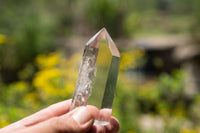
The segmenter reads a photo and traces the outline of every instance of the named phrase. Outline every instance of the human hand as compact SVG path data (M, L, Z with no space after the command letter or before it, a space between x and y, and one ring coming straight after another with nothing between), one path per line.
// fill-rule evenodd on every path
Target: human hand
M79 107L69 112L71 103L71 100L67 100L50 106L34 114L5 127L1 129L0 128L0 133L62 133L113 133L117 133L119 130L119 123L117 119L113 117L111 117L110 124L104 126L100 125L93 125L95 116L98 112L98 109L93 106Z

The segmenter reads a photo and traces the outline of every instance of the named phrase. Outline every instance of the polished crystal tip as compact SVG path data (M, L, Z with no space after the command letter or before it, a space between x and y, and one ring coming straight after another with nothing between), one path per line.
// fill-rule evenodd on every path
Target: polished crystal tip
M99 32L94 35L86 44L87 46L91 46L97 48L99 48L100 44L101 39L102 40L106 40L109 46L108 46L110 49L112 55L118 57L120 57L120 54L117 47L116 46L109 34L105 28L102 28Z
M119 68L120 60L120 54L114 42L113 41L105 28L103 28L96 34L86 43L79 72L78 78L75 89L74 94L72 101L71 110L79 106L84 106L88 104L93 105L100 109L98 116L96 116L96 124L100 123L104 124L109 122L111 113L112 113L112 107L114 96Z

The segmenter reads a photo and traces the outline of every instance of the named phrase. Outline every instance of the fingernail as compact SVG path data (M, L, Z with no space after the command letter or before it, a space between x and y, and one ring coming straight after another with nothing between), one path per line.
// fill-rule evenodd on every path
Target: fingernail
M86 107L81 107L78 111L77 109L77 113L76 111L72 116L72 117L78 124L83 125L89 123L87 122L91 123L89 122L93 120L92 116L88 111Z

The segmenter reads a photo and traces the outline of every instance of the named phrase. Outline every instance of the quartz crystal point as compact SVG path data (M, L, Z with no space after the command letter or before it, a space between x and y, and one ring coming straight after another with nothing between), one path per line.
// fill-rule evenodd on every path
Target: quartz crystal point
M71 106L71 110L79 106L85 106L88 104L96 106L100 111L99 112L98 116L96 116L95 124L100 124L105 125L109 123L110 118L112 111L112 107L114 96L119 68L120 60L120 54L115 44L108 33L105 28L103 28L96 34L86 43L79 72L78 78L75 89Z

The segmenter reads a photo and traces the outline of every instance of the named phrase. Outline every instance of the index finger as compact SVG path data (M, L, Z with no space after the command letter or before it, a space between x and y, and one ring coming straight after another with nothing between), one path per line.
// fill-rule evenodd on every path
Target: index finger
M21 120L1 129L0 130L0 131L5 132L13 131L18 129L22 129L29 126L33 125L46 120L56 116L60 116L64 114L69 112L71 103L71 99L69 100L68 100L54 104L38 112L36 112L36 113Z
M69 112L71 103L71 99L69 100L63 101L52 105L46 108L41 110L42 111L37 112L34 114L23 119L19 121L22 125L26 126L30 126L40 122L44 121L53 117L60 116L64 114Z

